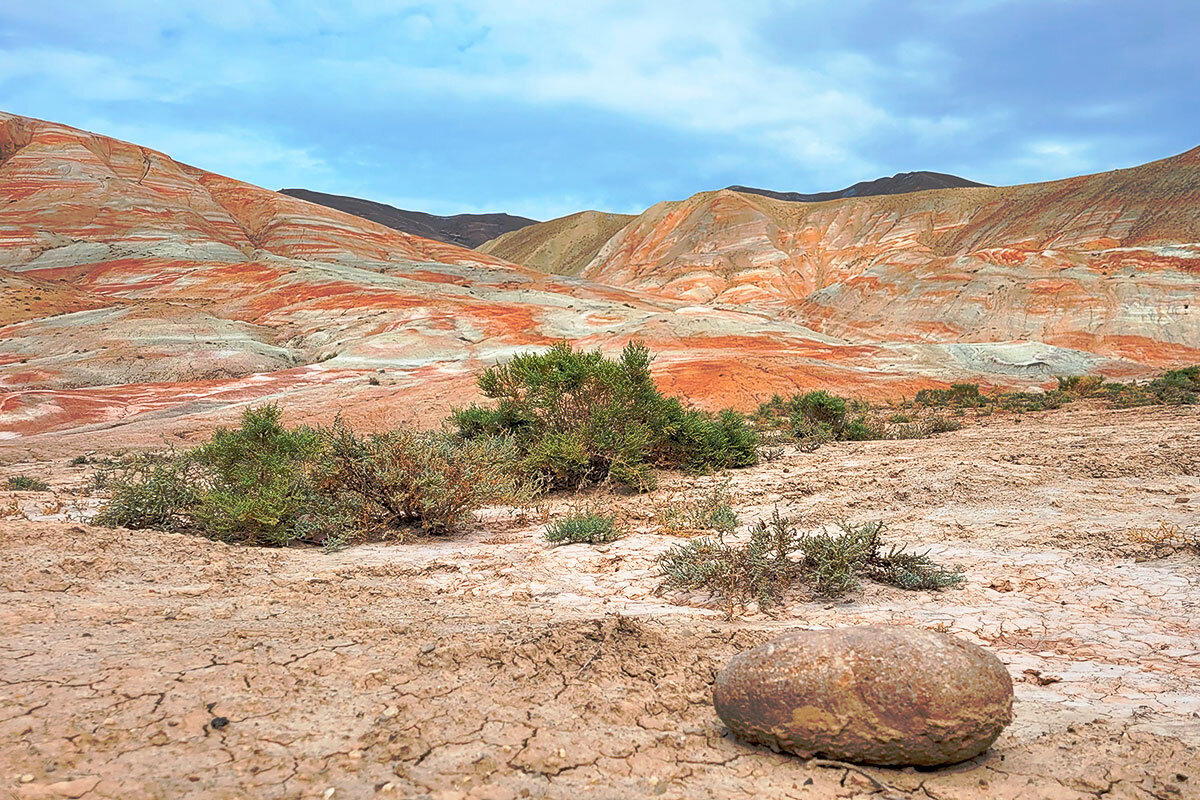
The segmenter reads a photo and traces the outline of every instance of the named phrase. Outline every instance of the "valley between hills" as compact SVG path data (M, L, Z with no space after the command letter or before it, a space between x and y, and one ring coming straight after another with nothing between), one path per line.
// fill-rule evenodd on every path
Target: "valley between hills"
M1200 405L1185 401L1121 403L1070 386L1134 386L1200 362L1200 148L1130 169L1014 187L972 185L802 201L729 188L658 203L637 216L585 211L547 222L459 219L454 236L478 238L513 225L472 249L388 226L418 224L442 236L439 219L386 216L386 224L180 163L165 153L50 122L0 113L0 478L10 481L0 495L0 786L12 798L325 797L521 798L525 797L1188 798L1200 789ZM981 401L935 411L952 423L912 438L764 438L753 466L709 471L660 469L644 493L606 483L483 505L452 536L412 530L324 546L258 547L175 531L100 525L106 464L149 451L184 453L255 406L277 405L287 426L344 424L359 433L435 428L455 410L482 400L480 372L561 341L614 355L633 340L650 347L653 384L691 410L752 412L771 397L826 391L885 415L889 432L924 410L913 397L955 397L954 384L978 384L982 397L1019 396L1021 407ZM712 678L730 656L785 630L882 622L948 631L997 652L1016 684L1015 721L987 753L952 767L916 770L799 759L734 740L711 709ZM663 524L663 509L720 491L739 519L733 540L777 509L805 529L880 519L894 538L960 570L961 584L930 593L870 582L836 599L790 585L776 606L750 601L731 615L713 592L664 587L660 557L698 535ZM597 507L621 521L623 537L549 547L544 536L555 521Z

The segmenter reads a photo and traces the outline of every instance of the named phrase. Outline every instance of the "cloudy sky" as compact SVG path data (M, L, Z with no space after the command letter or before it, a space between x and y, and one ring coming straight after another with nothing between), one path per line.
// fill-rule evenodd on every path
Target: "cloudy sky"
M470 0L465 2L206 0L35 1L0 6L0 110L59 121L163 150L179 160L270 188L301 187L360 196L438 214L501 210L545 219L585 208L636 212L655 202L735 183L814 193L901 171L933 169L1001 185L1125 167L1200 145L1200 4L1193 0L980 0L632 0L625 2Z

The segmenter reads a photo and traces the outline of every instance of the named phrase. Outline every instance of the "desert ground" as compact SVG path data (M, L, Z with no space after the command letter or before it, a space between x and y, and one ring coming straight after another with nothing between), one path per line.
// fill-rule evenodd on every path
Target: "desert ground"
M582 499L562 493L535 507L486 509L462 536L364 544L333 552L235 547L183 535L93 527L84 521L98 500L85 494L91 468L68 465L69 453L4 464L5 473L48 477L54 492L5 492L0 530L0 782L5 796L113 798L239 797L622 798L1177 798L1200 797L1200 552L1154 533L1166 528L1200 536L1200 408L1177 407L1114 410L1077 405L1055 411L987 417L923 441L836 442L810 454L787 448L771 461L729 474L743 526L779 508L810 528L844 519L885 519L890 541L911 543L965 570L964 586L933 594L873 585L841 602L794 595L784 606L727 620L709 597L660 593L654 558L679 539L656 530L654 504L702 492L723 477L666 474L656 493L603 498L619 507L634 532L612 544L550 547L541 539L545 522ZM1015 721L987 753L964 764L932 770L874 768L797 759L730 738L710 704L712 678L731 655L786 630L889 621L950 631L994 650L1016 680Z

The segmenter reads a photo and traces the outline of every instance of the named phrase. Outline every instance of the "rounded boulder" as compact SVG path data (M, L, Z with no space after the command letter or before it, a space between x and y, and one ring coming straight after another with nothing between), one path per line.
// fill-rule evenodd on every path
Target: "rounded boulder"
M795 631L733 657L717 677L713 696L717 713L734 734L741 738L807 758L818 757L873 765L934 766L959 762L984 752L1012 720L1013 681L997 656L961 638L917 628L879 625L816 631Z

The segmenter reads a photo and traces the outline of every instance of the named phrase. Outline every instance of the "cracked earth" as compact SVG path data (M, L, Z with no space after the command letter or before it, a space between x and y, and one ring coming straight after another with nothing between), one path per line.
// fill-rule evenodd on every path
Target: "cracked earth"
M48 477L54 492L0 494L0 663L0 797L97 798L253 797L606 798L1200 798L1200 552L1155 537L1163 527L1200 534L1200 409L1099 410L1087 408L987 418L926 441L838 443L809 454L793 451L730 478L743 524L780 509L811 527L841 519L885 519L890 540L911 543L965 569L964 587L932 595L873 585L836 604L796 594L772 616L755 610L728 622L704 595L658 594L653 558L679 539L655 529L653 504L702 492L720 478L670 475L651 497L613 496L633 533L610 545L547 547L541 540L544 522L578 500L557 496L538 509L489 509L460 537L357 546L338 552L236 548L181 535L96 528L78 520L95 501L83 495L88 469L8 449L5 473ZM947 630L995 650L1016 680L1015 721L990 751L969 762L936 770L870 768L784 756L731 739L711 708L711 679L731 655L788 629L886 621Z

